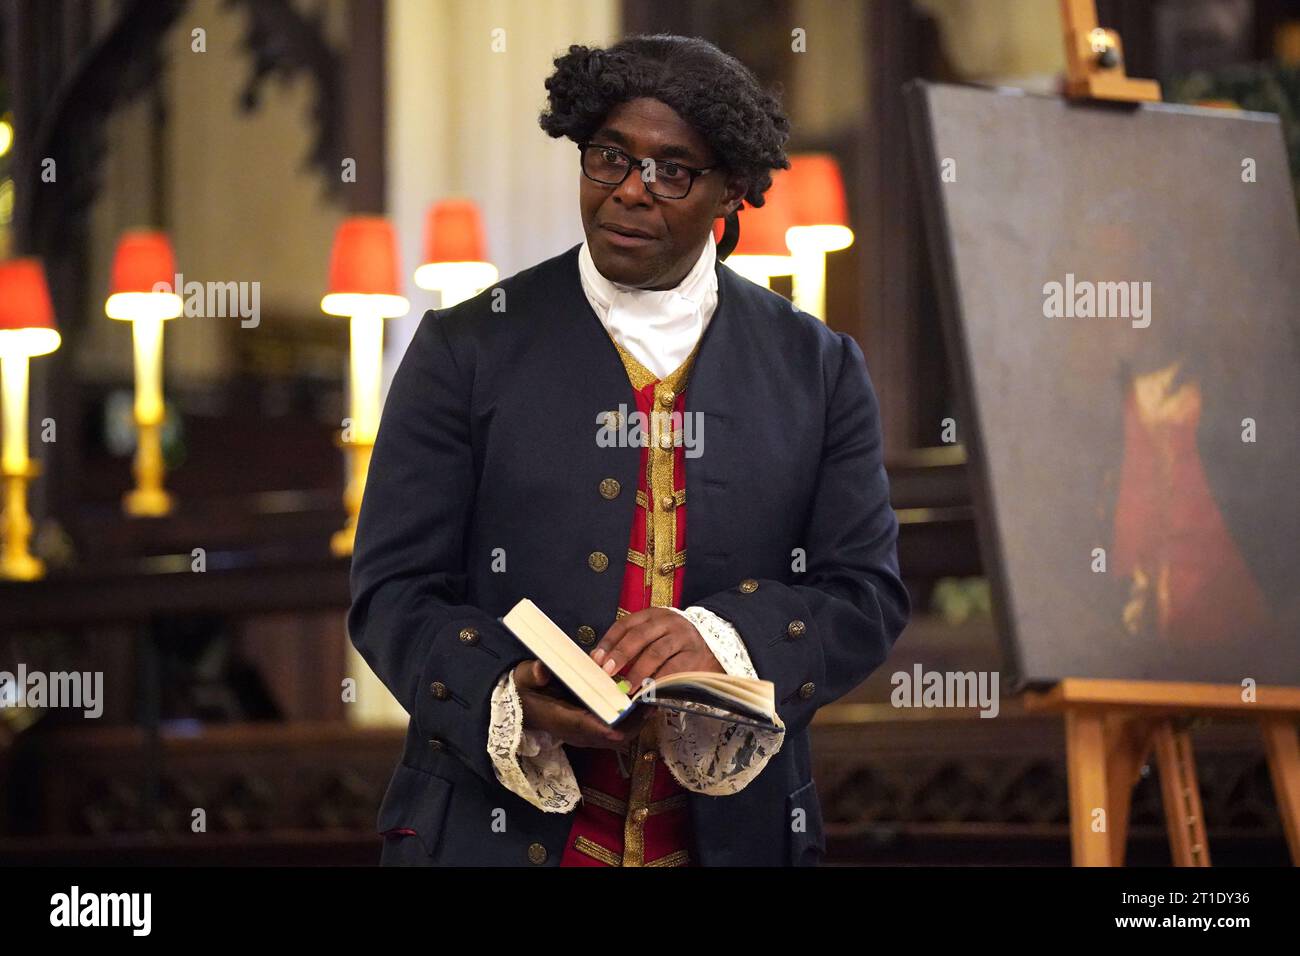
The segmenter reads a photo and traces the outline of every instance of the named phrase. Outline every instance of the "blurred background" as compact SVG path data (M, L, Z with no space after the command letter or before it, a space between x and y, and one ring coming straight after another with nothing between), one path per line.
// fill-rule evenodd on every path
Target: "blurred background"
M1001 657L975 534L963 449L944 430L956 413L913 175L900 87L911 77L1057 91L1065 62L1057 0L4 0L0 5L0 260L39 256L61 347L30 360L29 452L40 473L24 480L39 578L0 581L0 670L103 672L103 716L86 720L80 710L0 707L0 862L377 863L375 814L403 742L406 717L347 643L348 558L336 548L355 451L339 433L350 412L349 319L322 313L322 295L340 290L329 264L339 226L358 217L385 217L396 247L398 288L410 311L385 323L383 376L390 375L423 312L447 299L414 283L415 267L438 259L429 240L430 211L446 199L470 200L480 219L481 256L507 276L580 243L576 150L536 126L552 58L572 43L606 45L628 34L664 31L706 37L784 90L794 151L834 157L853 244L825 256L825 320L861 344L881 403L903 569L917 612L889 662L851 696L821 711L812 731L831 863L1068 863L1069 842L1062 728L1058 718L1025 715L1005 697L998 721L967 711L891 708L889 674L899 670L997 670ZM1278 0L1101 0L1100 21L1122 35L1130 75L1161 80L1167 100L1212 101L1283 113L1294 161L1300 149L1300 4ZM162 324L162 402L151 426L171 506L161 515L127 507L143 442L136 370L143 326L105 316L110 292L134 291L121 239L148 229L183 280L258 289L258 319L185 314ZM1252 728L1213 724L1196 730L1206 822L1217 862L1285 863L1286 855L1261 747ZM1135 792L1130 862L1169 861L1154 768ZM193 833L194 808L203 808L207 832ZM776 275L771 287L792 295L792 279Z

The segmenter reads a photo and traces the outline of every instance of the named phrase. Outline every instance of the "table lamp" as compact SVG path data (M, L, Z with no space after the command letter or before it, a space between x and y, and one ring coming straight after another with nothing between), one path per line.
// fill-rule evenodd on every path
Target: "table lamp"
M0 473L4 485L2 530L3 540L0 544L0 578L29 581L44 575L44 564L29 552L32 524L27 508L27 484L39 474L39 468L28 456L28 420L29 358L54 352L62 341L55 326L54 315L42 266L36 258L19 258L0 264L0 404L3 421L3 431Z
M165 411L162 385L163 363L163 322L183 315L183 300L173 287L176 274L175 258L169 238L161 231L137 230L125 232L119 240L112 267L110 294L104 306L109 319L132 322L135 382L134 417L137 433L137 448L133 468L136 486L123 497L123 510L129 515L139 517L161 517L172 511L172 497L163 489L164 468L161 432Z
M854 236L849 227L843 180L837 161L828 153L805 153L790 155L791 169L783 175L783 188L788 190L791 213L791 225L785 235L785 243L793 256L792 300L798 308L825 321L826 274L825 265L826 253L846 248L852 244Z
M780 171L773 171L773 185L764 193L764 205L760 207L745 206L739 214L740 231L737 246L724 262L743 276L758 284L767 286L773 276L791 275L795 264L785 243L786 232L792 222L786 187L782 180Z
M381 409L383 354L383 319L403 316L411 309L408 300L400 294L397 243L393 225L382 217L362 216L345 219L336 233L329 269L329 289L321 303L322 312L350 319L350 377L349 420L339 440L349 459L349 477L343 498L348 521L331 539L331 551L339 557L352 554L358 516Z
M437 202L430 207L426 221L424 262L415 270L414 281L419 288L441 292L441 308L447 308L467 299L495 283L499 276L498 268L487 261L483 224L477 205L471 200L451 199Z

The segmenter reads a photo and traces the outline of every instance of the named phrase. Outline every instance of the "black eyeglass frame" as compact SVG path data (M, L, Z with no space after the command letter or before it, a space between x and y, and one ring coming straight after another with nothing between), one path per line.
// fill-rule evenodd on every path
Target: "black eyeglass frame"
M674 165L690 173L690 181L685 192L680 196L664 196L654 191L651 187L653 180L642 180L647 191L659 198L674 200L683 199L689 195L694 183L701 176L718 168L723 164L717 164L701 168L690 166L677 160L655 160L649 157L638 158L618 147L591 141L577 144L580 154L580 168L586 178L601 185L616 187L621 185L634 168L644 169L644 162L648 159L655 164L656 168L660 165ZM615 152L626 158L630 163L619 181L612 183L597 179L590 175L585 168L585 151L592 147Z

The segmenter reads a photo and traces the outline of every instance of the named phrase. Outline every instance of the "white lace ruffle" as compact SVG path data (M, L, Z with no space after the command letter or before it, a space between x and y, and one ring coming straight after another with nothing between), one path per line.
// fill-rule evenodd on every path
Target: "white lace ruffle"
M513 679L513 671L506 671L492 693L488 749L497 778L505 787L546 812L567 813L576 808L580 795L577 781L562 745L547 732L524 729L522 703Z
M701 713L697 716L659 708L652 719L659 720L659 751L675 780L686 789L713 796L738 793L753 780L783 744L785 730L767 731L706 716L713 708L696 703L690 708ZM492 693L488 749L497 778L505 787L545 812L567 813L576 808L581 793L563 744L546 732L523 729L523 709L511 672L505 673ZM739 633L730 623L704 608L692 607L685 610L670 608L690 620L727 674L754 678L758 676Z
M713 796L735 794L749 784L781 748L786 732L778 714L777 719L780 729L772 731L747 726L703 715L720 711L703 704L687 703L688 707L701 713L699 717L673 711L660 710L664 723L660 726L659 741L664 759L677 782L686 789ZM753 678L758 677L742 638L731 623L703 607L690 607L684 611L674 608L694 624L712 653L728 674Z

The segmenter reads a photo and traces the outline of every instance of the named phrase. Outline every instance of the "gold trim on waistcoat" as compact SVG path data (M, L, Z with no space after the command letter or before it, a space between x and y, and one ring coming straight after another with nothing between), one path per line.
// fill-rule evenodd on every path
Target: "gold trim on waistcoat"
M646 555L629 549L628 560L645 569L649 580L652 606L667 607L673 604L674 571L685 564L685 555L676 548L676 509L663 509L659 503L662 496L673 495L675 505L679 503L677 491L674 487L675 447L681 436L671 416L679 411L681 386L687 378L699 348L699 341L674 372L660 380L610 335L611 339L623 363L631 383L637 391L655 383L647 460L646 495L637 494L637 504L649 508L646 524ZM662 402L671 393L671 408L666 408ZM672 439L665 449L659 440L665 437Z

